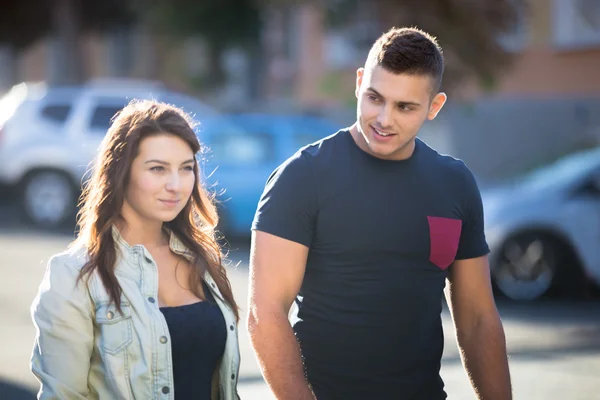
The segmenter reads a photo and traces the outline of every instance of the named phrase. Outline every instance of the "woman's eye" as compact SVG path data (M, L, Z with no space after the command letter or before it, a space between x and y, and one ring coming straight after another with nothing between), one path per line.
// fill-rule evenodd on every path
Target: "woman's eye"
M164 171L164 167L160 166L155 166L150 168L151 171Z

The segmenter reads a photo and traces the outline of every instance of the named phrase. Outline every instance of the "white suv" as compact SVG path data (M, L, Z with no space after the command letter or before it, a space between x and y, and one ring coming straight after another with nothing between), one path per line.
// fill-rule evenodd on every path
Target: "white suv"
M83 86L61 87L49 87L43 83L24 83L14 86L0 101L0 184L9 190L16 189L26 218L38 227L53 228L72 222L77 209L77 202L83 178L114 115L132 99L155 99L179 106L199 119L217 114L214 110L194 98L168 90L161 83L148 81L112 79L93 80Z

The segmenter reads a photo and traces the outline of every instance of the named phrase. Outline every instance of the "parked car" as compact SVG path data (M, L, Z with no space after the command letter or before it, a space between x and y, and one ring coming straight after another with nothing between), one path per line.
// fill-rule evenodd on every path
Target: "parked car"
M24 83L14 86L0 101L0 185L16 191L25 216L30 221L39 227L53 228L71 221L74 215L83 177L95 155L99 145L109 126L111 118L133 98L143 99L150 98L175 104L199 118L218 115L214 110L194 98L169 90L159 82L124 79L96 79L82 86L50 87L43 83Z
M511 299L520 300L536 299L553 289L577 291L588 281L600 285L600 147L567 156L549 165L539 168L509 184L482 191L485 216L486 234L491 250L490 259L492 279L497 290Z
M257 205L268 177L276 167L302 147L334 133L340 129L340 125L323 118L300 115L238 114L206 120L200 130L200 138L209 148L204 165L204 170L208 181L218 194L222 230L230 236L248 236Z

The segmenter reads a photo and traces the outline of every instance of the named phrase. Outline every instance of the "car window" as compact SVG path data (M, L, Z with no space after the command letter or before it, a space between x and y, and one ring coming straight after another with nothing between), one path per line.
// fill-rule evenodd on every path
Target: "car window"
M294 144L298 147L303 147L327 136L331 135L341 128L332 121L317 118L305 117L289 117L289 124L293 127L294 133Z
M235 132L221 132L213 136L209 145L209 159L214 162L220 165L256 165L271 161L274 155L274 143L273 138L270 134L246 132L242 133L236 130Z
M72 108L72 104L48 104L42 108L41 113L42 118L52 122L61 124L65 122L69 115Z
M15 86L5 95L0 98L0 127L5 124L8 120L12 118L22 104L26 101L27 95L27 88L25 84L20 84Z
M110 126L112 118L123 108L123 106L109 105L98 105L94 110L92 116L90 120L90 129L98 131L106 132Z
M587 175L597 167L600 162L600 148L579 152L566 156L551 164L540 167L532 171L519 179L517 181L532 190L540 190L549 187Z

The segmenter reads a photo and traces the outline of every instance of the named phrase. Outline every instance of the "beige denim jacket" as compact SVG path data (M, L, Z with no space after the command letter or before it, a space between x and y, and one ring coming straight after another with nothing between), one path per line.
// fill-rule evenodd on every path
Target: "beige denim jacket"
M87 258L85 249L79 248L52 257L31 309L33 320L37 331L30 368L41 384L38 399L140 399L174 399L173 373L169 329L157 302L158 277L157 266L149 252L142 245L128 246L116 229L112 229L119 252L115 272L122 289L122 315L109 302L109 297L98 275L94 274L86 287L85 280L76 286L76 279ZM213 399L226 400L238 400L237 387L240 359L236 320L231 307L226 303L211 276L207 272L205 279L227 323L227 336L224 354L213 380ZM171 233L170 246L173 252L189 258L189 253L183 244Z

